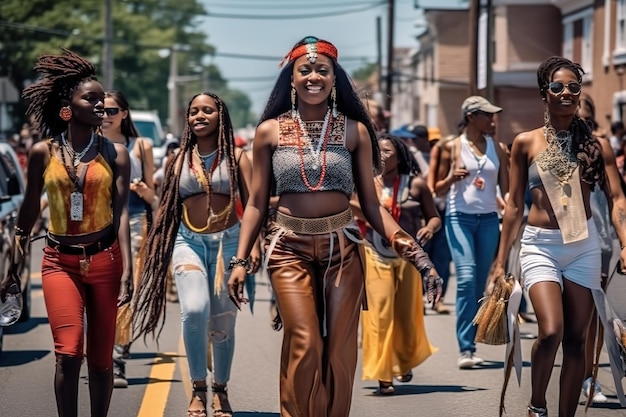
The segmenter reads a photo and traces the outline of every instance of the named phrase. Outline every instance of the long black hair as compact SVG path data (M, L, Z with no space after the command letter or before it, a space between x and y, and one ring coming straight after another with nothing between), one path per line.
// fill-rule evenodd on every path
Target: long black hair
M358 96L351 80L346 72L334 58L330 57L334 67L337 107L338 111L342 113L347 117L362 123L366 126L371 140L373 156L373 165L376 170L379 170L381 165L379 148L376 134L376 130L361 100ZM271 92L265 108L260 120L259 124L266 120L276 118L291 109L291 81L293 73L294 61L290 61L283 67ZM307 36L293 46L292 50L311 41L311 39L320 40L314 37ZM329 106L331 105L329 96Z

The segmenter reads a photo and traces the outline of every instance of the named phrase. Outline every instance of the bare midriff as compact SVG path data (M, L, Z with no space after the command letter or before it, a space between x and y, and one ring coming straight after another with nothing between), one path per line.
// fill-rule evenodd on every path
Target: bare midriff
M204 193L191 196L182 201L187 211L187 221L183 218L183 223L191 230L201 233L216 233L235 225L238 221L237 215L233 204L230 215L226 224L222 221L213 221L209 228L205 230L210 214L207 207L207 202L208 196ZM218 215L228 208L230 201L230 196L219 194L213 194L210 198L210 205L214 216Z
M277 207L278 211L295 217L308 218L314 218L325 217L340 213L349 208L349 199L344 193L335 191L325 191L323 192L299 193L290 193L281 195Z
M531 189L532 205L529 212L527 223L530 225L546 229L558 229L559 226L547 194L542 186ZM587 184L581 181L581 188L585 205L585 211L587 220L591 217L590 198L590 186Z

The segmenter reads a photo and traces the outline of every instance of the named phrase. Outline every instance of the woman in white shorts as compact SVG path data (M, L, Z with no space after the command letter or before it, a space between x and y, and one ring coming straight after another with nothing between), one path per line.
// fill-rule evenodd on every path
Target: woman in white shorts
M575 415L585 372L585 340L594 306L591 290L601 288L600 270L601 258L598 234L591 216L590 193L596 186L604 190L612 208L611 218L621 242L626 242L626 200L620 186L619 175L612 150L606 141L599 142L593 135L588 125L578 114L583 71L580 65L562 57L550 57L539 66L537 77L544 108L544 126L519 134L514 140L511 152L510 179L510 193L503 218L503 225L493 277L503 274L507 256L521 223L524 212L524 195L528 186L532 199L526 227L523 234L520 258L523 282L528 291L538 321L538 337L532 349L531 360L531 397L526 411L529 417L548 417L546 393L558 349L562 345L563 359L561 369L558 412L559 417L570 417ZM622 250L620 257L623 266L626 259L626 251Z

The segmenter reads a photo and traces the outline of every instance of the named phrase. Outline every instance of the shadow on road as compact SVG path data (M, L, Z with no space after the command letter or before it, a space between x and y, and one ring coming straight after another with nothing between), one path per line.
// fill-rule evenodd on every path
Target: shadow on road
M23 334L28 332L32 330L36 327L43 324L48 324L49 322L47 317L32 317L27 322L17 323L4 329L4 334Z
M6 351L6 350L2 352L2 356L0 360L0 367L7 367L18 366L26 364L35 361L39 360L52 352L49 350L34 350Z
M486 390L485 388L462 386L464 385L419 385L403 384L401 385L395 385L395 391L394 395L388 395L391 397L401 395L412 395L436 393L462 393L470 391L481 391ZM377 394L378 386L367 386L362 388L374 391L368 396L385 397Z
M181 383L181 380L177 379L160 379L154 378L144 377L142 378L129 378L127 379L128 383L129 386L138 385L144 385L160 383Z

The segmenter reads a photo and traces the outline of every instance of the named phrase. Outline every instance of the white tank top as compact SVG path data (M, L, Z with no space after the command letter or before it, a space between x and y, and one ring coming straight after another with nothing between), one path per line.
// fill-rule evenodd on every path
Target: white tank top
M461 150L452 149L452 158L458 158L460 163L469 171L469 175L463 179L453 183L447 197L446 214L458 212L472 214L486 214L498 211L497 202L497 192L498 176L500 163L493 138L485 134L486 146L486 153L480 157L474 153L465 134L460 137ZM458 146L458 141L452 146Z

